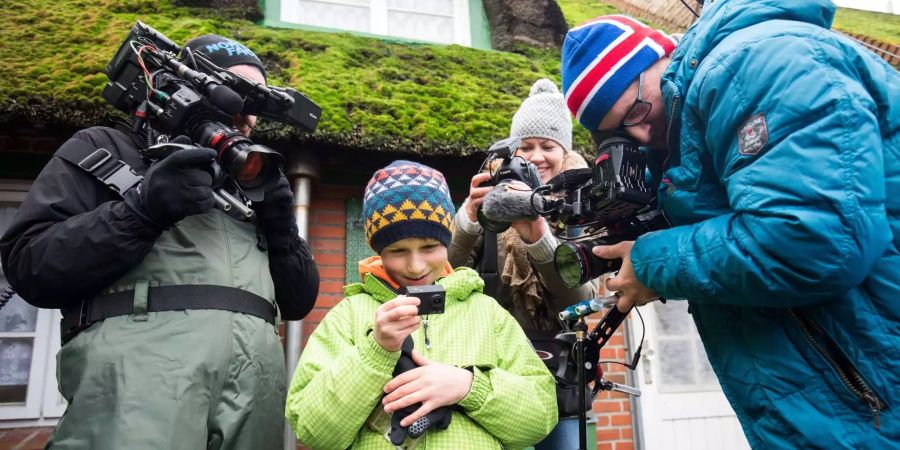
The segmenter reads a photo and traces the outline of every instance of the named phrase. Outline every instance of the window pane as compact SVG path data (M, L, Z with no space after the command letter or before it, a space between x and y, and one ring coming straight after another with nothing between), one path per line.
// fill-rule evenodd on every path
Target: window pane
M401 10L409 12L416 12L452 16L453 12L453 0L388 0L388 8L391 10Z
M24 403L26 399L33 349L33 340L29 338L0 338L0 404L7 403Z
M0 333L5 332L34 332L37 318L37 309L27 304L18 296L14 296L0 311ZM16 212L16 208L8 205L0 205L0 234L3 234L8 228ZM2 266L0 266L0 294L9 286Z
M305 14L305 24L315 26L352 31L365 32L370 31L370 9L368 5L368 0L350 0L335 2L324 0L318 1L308 0L299 2L299 7Z
M36 325L38 309L28 304L16 294L0 312L0 333L7 332L34 332ZM4 277L0 274L0 292L8 286Z
M452 17L445 17L392 11L388 13L388 29L392 36L442 43L454 43L454 23Z

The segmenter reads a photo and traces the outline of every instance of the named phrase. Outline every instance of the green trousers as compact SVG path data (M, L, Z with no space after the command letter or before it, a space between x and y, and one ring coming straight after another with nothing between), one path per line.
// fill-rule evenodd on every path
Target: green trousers
M64 345L57 356L59 389L69 404L46 448L51 449L131 450L150 449L222 449L271 450L282 449L286 375L283 350L275 328L260 318L216 309L149 313L145 322L129 316L111 318L95 324Z

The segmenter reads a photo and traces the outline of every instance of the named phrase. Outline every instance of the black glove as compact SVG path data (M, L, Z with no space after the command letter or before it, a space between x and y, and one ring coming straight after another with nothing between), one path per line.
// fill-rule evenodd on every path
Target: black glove
M206 212L214 206L214 200L212 186L213 180L210 167L216 156L216 151L208 148L189 148L176 151L163 159L151 164L140 185L126 194L125 199L126 204L143 217L149 220L159 228L166 229L185 217Z
M298 236L293 205L293 195L287 177L282 173L277 182L269 186L266 190L264 200L252 206L257 215L257 223L265 235L268 248L279 250L288 249Z
M442 406L430 412L407 427L401 427L400 422L420 408L423 403L417 403L393 412L391 419L390 441L397 446L401 445L407 436L415 439L421 436L432 427L445 431L450 425L452 418L452 410L446 406ZM412 359L412 352L414 345L412 338L407 336L401 346L401 355L394 369L394 377L418 367Z

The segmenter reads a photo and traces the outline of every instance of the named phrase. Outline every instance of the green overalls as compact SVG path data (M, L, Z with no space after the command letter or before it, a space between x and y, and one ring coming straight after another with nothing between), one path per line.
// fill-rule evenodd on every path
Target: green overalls
M156 286L181 285L217 285L242 289L274 302L275 294L266 254L257 248L255 226L215 211L186 218L160 236L144 261L106 290L105 294L134 290L135 314L108 318L87 328L62 347L57 357L59 388L69 405L46 448L51 449L248 449L282 449L284 400L286 387L284 355L277 328L257 316L221 310L205 309L143 313L148 293Z

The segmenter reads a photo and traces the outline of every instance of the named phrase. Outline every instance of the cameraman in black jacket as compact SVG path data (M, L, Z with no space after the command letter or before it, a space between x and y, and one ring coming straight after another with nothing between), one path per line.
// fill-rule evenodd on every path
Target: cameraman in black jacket
M290 320L302 319L313 308L320 278L307 243L297 235L290 186L284 175L266 191L264 202L252 205L258 218L255 225L214 209L211 167L216 151L198 147L183 149L149 165L138 152L160 136L146 126L140 135L125 127L94 127L78 132L58 150L34 183L6 234L0 240L0 254L9 281L26 301L38 307L63 309L63 346L58 356L59 388L69 405L47 447L57 449L196 448L281 449L285 390L285 364L275 316ZM204 35L185 44L214 63L252 80L265 83L264 67L249 48L218 35ZM121 196L86 169L115 170L120 160L145 179ZM247 136L255 122L254 116L235 116L234 126Z

